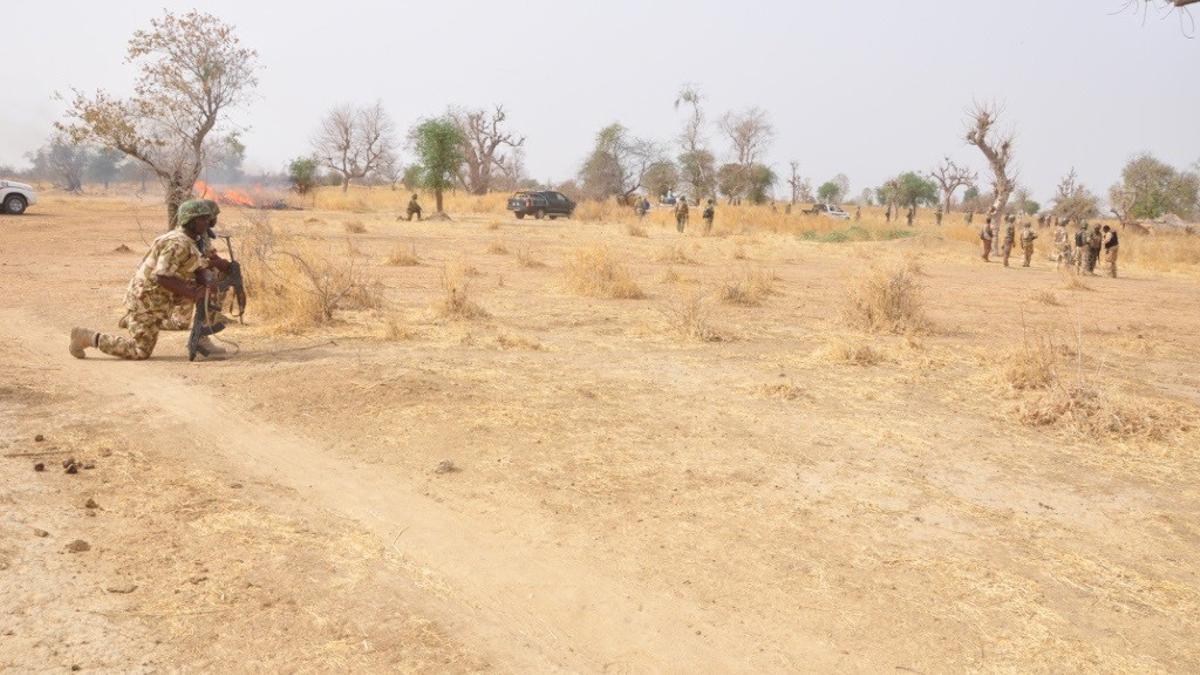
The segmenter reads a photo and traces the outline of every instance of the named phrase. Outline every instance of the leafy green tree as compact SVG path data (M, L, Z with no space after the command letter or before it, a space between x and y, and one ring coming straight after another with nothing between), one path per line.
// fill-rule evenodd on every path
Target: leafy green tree
M751 164L746 174L746 197L752 204L762 204L769 201L771 190L777 181L777 177L774 171L764 164Z
M459 169L465 160L462 151L463 138L461 130L453 120L447 117L441 117L426 120L415 127L411 133L412 143L421 168L421 185L435 193L435 213L444 214L443 203L443 192L452 188Z
M643 186L650 195L658 197L674 191L678 185L680 179L679 172L674 163L667 160L660 160L650 165L643 179Z
M840 186L836 183L832 181L827 181L818 187L817 195L819 200L824 203L835 204L840 204L842 195Z
M401 181L407 189L412 190L421 186L422 182L422 167L418 164L410 164L404 169Z
M311 191L319 183L318 164L314 158L308 157L292 159L288 166L288 178L293 190L299 194L304 195Z
M931 181L914 172L906 172L895 178L895 199L898 204L905 207L928 206L936 205L939 199L937 186Z
M716 178L717 188L721 195L725 197L731 204L738 202L745 192L747 187L744 173L740 164L734 163L728 163L721 166L717 172Z
M1110 195L1120 199L1110 199L1116 208L1119 202L1125 202L1129 219L1155 219L1169 212L1186 219L1194 217L1200 209L1200 176L1190 171L1179 171L1148 154L1143 154L1131 160L1122 170L1122 182L1110 190Z

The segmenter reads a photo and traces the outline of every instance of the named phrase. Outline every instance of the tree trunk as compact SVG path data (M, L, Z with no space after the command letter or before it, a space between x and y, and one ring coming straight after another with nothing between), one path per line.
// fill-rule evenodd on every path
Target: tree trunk
M443 193L441 189L435 189L435 204L437 213L443 213Z
M349 176L343 173L342 184L342 190L343 194L347 193L350 180Z
M178 224L176 217L179 207L182 203L191 197L191 185L183 185L183 181L178 177L174 177L166 187L166 202L168 230L172 229Z
M949 215L950 211L951 204L952 194L949 190L943 190L943 215Z

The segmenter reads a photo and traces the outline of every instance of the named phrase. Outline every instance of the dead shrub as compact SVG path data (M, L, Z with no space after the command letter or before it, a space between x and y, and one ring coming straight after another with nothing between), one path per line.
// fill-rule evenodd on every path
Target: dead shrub
M788 401L798 400L807 396L803 389L791 383L779 383L777 384L767 384L761 385L758 389L759 395L765 398L770 398Z
M746 260L746 248L739 243L734 245L732 254L731 252L729 256L735 260Z
M839 338L831 338L822 350L822 355L831 362L861 366L874 366L884 360L883 355L869 344L853 342Z
M1152 441L1166 441L1175 434L1190 431L1193 422L1190 415L1178 405L1150 401L1114 393L1089 382L1078 381L1067 385L1055 386L1032 398L1020 402L1015 411L1018 418L1026 425L1036 427L1056 427L1092 438L1108 438L1116 440L1138 439Z
M842 313L843 321L851 327L875 333L907 334L925 332L930 328L923 309L922 287L913 274L903 267L888 269L875 267L862 276L850 287Z
M1094 289L1087 284L1076 274L1069 272L1060 273L1062 279L1063 287L1067 290L1091 291Z
M724 303L746 306L757 306L767 297L774 293L774 282L776 278L773 272L760 269L746 269L738 276L729 278L723 281L718 292L720 298Z
M655 261L662 263L673 264L693 265L697 264L695 260L686 254L682 246L675 244L670 244L661 249L655 256Z
M496 239L489 243L487 250L488 253L498 255L505 255L509 253L508 249L501 239Z
M415 336L415 331L405 324L397 317L390 316L385 318L382 324L381 339L388 341L403 341L411 339Z
M1002 380L1013 390L1041 390L1059 384L1062 363L1061 356L1062 351L1058 349L1048 335L1031 339L1027 337L1022 347L1007 354L1002 363L1001 370Z
M646 229L641 225L637 223L626 223L625 230L628 236L646 238L648 235Z
M469 298L469 276L466 272L464 264L452 263L443 268L441 279L443 296L434 306L436 313L444 318L455 320L466 320L490 317L489 313Z
M346 221L344 224L345 231L350 234L361 234L367 231L365 226L359 221Z
M417 254L415 243L408 246L398 245L392 250L387 259L387 264L394 266L416 266L420 265L420 260Z
M537 259L528 247L521 247L516 254L516 260L521 267L528 268L538 268L545 267L544 263Z
M586 296L619 299L636 299L644 297L644 293L634 280L626 267L620 263L607 247L597 245L589 248L576 250L566 264L565 271L567 284L573 291Z
M704 301L702 294L698 292L681 295L666 311L669 324L685 340L701 342L716 342L725 339L711 324L709 308Z
M1043 290L1038 292L1034 295L1034 299L1038 302L1050 306L1061 306L1062 304L1051 290Z

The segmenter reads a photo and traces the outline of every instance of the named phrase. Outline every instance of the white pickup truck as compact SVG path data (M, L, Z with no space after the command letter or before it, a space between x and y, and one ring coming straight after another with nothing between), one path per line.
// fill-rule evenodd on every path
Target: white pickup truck
M0 179L0 213L15 215L23 214L28 206L36 204L37 196L32 186L27 184Z

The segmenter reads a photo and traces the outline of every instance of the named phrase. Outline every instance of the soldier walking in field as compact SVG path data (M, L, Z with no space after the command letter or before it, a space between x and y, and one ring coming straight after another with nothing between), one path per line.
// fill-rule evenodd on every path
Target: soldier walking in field
M1101 231L1101 226L1096 224L1087 238L1087 249L1086 270L1089 275L1095 276L1095 268L1099 258L1103 244L1103 235Z
M1069 234L1066 228L1066 224L1060 221L1056 223L1054 231L1054 238L1056 269L1061 270L1065 265L1070 267L1071 261L1071 243Z
M1012 250L1014 245L1015 233L1012 222L1005 222L1003 230L1003 237L1001 247L1001 252L1003 259L1003 263L1004 267L1009 267L1009 262Z
M935 224L940 227L942 223L943 216L943 212L941 207L939 206L935 212Z
M126 292L125 305L127 312L126 325L130 336L109 335L78 327L71 331L69 352L77 358L86 358L85 349L96 348L104 353L126 359L140 360L149 358L156 344L159 331L170 315L177 297L192 302L204 302L213 289L196 281L198 274L211 267L223 272L232 270L230 263L218 257L212 249L203 254L199 246L214 222L212 209L201 200L189 200L180 205L177 214L178 227L154 240L131 280ZM214 348L210 343L205 349Z
M1020 236L1020 243L1024 259L1023 263L1023 267L1030 267L1031 260L1034 252L1034 240L1038 237L1038 233L1035 232L1030 221L1024 222Z
M715 216L715 202L711 197L707 202L707 204L702 215L704 223L704 235L707 236L711 233Z
M908 207L906 215L907 226L912 228L916 213L916 209L915 205Z
M885 222L890 223L892 215L892 207L889 202L885 210Z
M1105 224L1103 230L1103 249L1108 269L1109 276L1113 278L1117 278L1117 262L1119 246L1119 239L1116 230Z
M856 206L854 218L855 221L860 221L861 219L861 206L859 205L860 206Z
M677 230L679 233L683 233L688 221L689 211L686 196L680 196L677 201L675 211Z
M985 224L980 231L980 237L982 244L982 260L985 262L990 262L990 256L994 233L991 217L986 218Z
M413 193L406 209L407 220L411 222L415 214L417 221L421 221L422 209L418 201L418 195Z
M964 221L966 225L971 225L973 220L974 212L973 210L968 210L964 215Z

